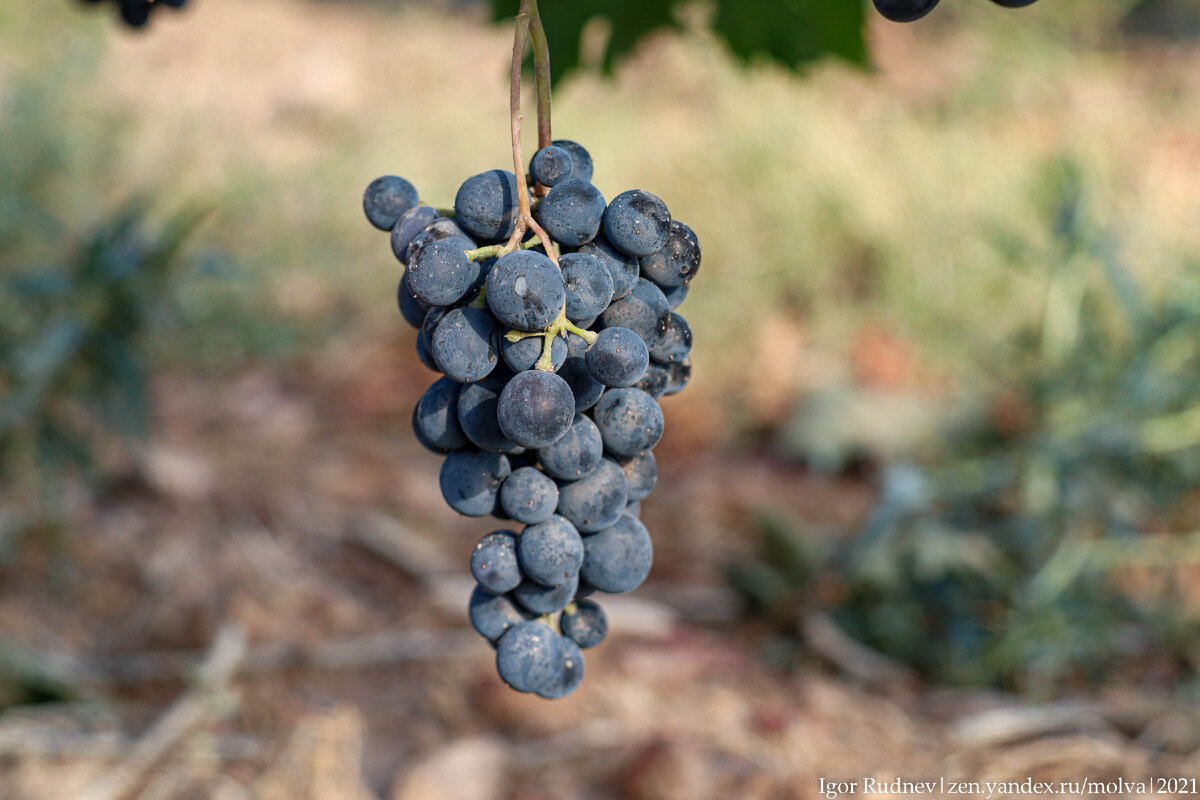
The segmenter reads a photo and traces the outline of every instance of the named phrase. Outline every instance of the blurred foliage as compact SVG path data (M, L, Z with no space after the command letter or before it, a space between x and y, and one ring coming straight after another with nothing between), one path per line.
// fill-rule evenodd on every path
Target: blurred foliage
M147 435L150 415L146 336L167 307L183 241L200 217L192 209L177 214L158 230L150 232L146 219L147 203L135 202L118 212L64 256L62 263L29 267L4 265L0 280L0 385L4 389L0 405L0 478L10 482L33 466L47 481L69 468L91 468L95 446L101 438L134 439Z
M13 706L57 703L82 700L85 696L73 678L57 667L52 658L4 639L0 639L0 711Z
M717 0L711 22L712 31L740 61L772 60L794 70L825 56L835 56L860 65L867 59L864 33L865 5L853 2L832 4L819 0ZM683 9L696 4L679 0L540 0L539 7L549 44L553 82L580 67L584 29L597 18L608 22L608 34L600 65L604 72L611 73L616 62L628 55L647 37L665 30L685 29ZM520 0L490 0L494 20L509 22L519 10Z
M100 443L145 437L150 423L147 349L152 328L168 310L181 267L180 248L201 215L194 209L185 209L159 224L151 222L152 200L130 201L106 218L102 199L77 196L81 182L96 179L75 163L81 148L78 137L96 133L61 124L63 95L55 83L62 75L43 75L15 85L4 98L0 135L10 157L0 163L0 486L33 479L46 498L54 498L57 479L71 470L91 471ZM96 222L82 225L77 219L82 207ZM73 75L79 64L63 64L63 75Z
M1200 36L1200 7L1192 0L1139 0L1124 19L1122 27L1125 32L1134 35L1142 35L1147 34L1178 39L1194 39Z
M1196 487L1200 477L1200 281L1175 286L1161 298L1151 299L1120 260L1118 240L1089 213L1081 171L1064 161L1050 168L1045 213L1055 233L1050 253L1009 236L999 242L1016 264L1049 263L1041 322L1017 336L1018 358L1000 378L992 410L950 437L940 461L922 468L901 464L885 468L877 506L854 536L819 547L789 526L770 520L762 525L760 555L730 568L730 579L759 613L794 632L796 616L813 608L826 608L849 635L922 671L932 680L954 684L999 686L1046 695L1074 683L1104 680L1115 669L1184 669L1200 644L1200 616L1187 594L1200 560Z
M540 0L539 5L552 55L552 78L554 82L584 66L584 40L594 21L603 20L603 46L598 65L603 72L611 74L618 62L629 56L642 41L660 32L685 30L694 10L701 10L712 33L741 63L772 61L794 71L829 56L862 66L868 62L867 20L876 13L868 1L831 4L822 0L721 0L698 4L691 0ZM1189 0L1088 0L1084 2L1064 3L1055 12L1067 35L1082 17L1109 34L1118 26L1126 34L1193 38L1200 29L1200 14ZM508 23L519 10L520 0L488 0L494 21ZM938 10L948 14L963 10L956 6ZM988 4L988 13L996 14L999 10Z

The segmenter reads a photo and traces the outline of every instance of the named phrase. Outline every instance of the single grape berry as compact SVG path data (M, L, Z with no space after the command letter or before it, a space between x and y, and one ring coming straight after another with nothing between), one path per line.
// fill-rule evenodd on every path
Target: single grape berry
M672 311L669 318L667 329L660 341L651 348L649 352L650 358L659 364L668 364L673 362L682 361L688 357L692 344L692 332L684 317Z
M592 241L579 248L577 252L598 258L608 270L613 283L612 300L622 299L633 290L639 277L639 258L621 252L612 246L602 232Z
M431 348L434 334L438 325L453 309L448 307L438 307L434 306L428 310L422 323L419 339L423 341L427 348Z
M620 465L626 479L629 500L634 502L644 499L650 495L657 481L658 471L655 457L651 451L647 450L631 458L621 460Z
M666 243L670 228L671 216L666 204L658 197L643 190L629 190L615 197L604 212L603 222L606 238L619 250L631 256L647 256L661 249Z
M499 488L510 473L510 464L505 455L469 450L459 450L449 454L443 462L439 478L439 483L443 497L450 507L464 516L481 517L491 514L496 506Z
M462 241L462 250L466 251L476 249L476 244L457 224L454 220L439 216L413 237L405 249L405 257L402 262L408 264L412 262L417 251L430 243L447 239L457 239Z
M912 22L925 16L933 10L940 0L874 0L874 5L881 15L894 22Z
M593 407L602 395L605 389L604 385L595 379L587 366L585 358L587 343L576 334L570 333L568 337L568 357L556 373L568 383L574 397L576 412L582 412Z
M601 314L612 301L614 288L611 273L602 261L597 257L579 252L565 254L559 258L559 262L563 277L566 291L566 316L572 322L578 324L594 318Z
M493 594L477 584L469 600L469 617L472 627L482 636L494 644L511 628L529 620L532 614L518 607L509 596Z
M486 240L497 240L506 239L512 235L518 208L518 188L516 179L512 171L492 170L474 176L465 181L458 190L454 205L456 221L470 235Z
M573 166L570 154L564 148L554 145L550 145L537 151L531 160L530 169L531 177L537 182L549 188L571 178Z
M607 451L619 457L630 458L645 450L652 449L661 438L664 426L662 412L657 402L644 391L632 387L607 390L598 402L594 414L595 421L600 431Z
M501 487L499 496L502 509L513 519L527 525L535 525L551 518L557 507L559 494L557 484L549 476L532 466L522 466L512 472Z
M430 307L416 298L408 287L403 277L398 283L397 294L397 303L402 316L413 328L420 330Z
M380 230L390 231L404 213L417 206L419 201L417 191L411 183L402 177L390 175L379 177L370 183L364 193L363 208L370 223Z
M669 307L673 310L679 308L686 299L690 288L687 284L681 286L673 287L664 291L664 296L668 299Z
M420 300L431 306L449 306L461 299L470 289L478 274L479 266L468 259L461 240L454 237L429 243L417 250L411 259L405 280L413 294Z
M579 585L579 576L576 574L559 586L550 587L528 580L522 582L512 593L512 597L519 606L534 614L551 614L556 613L566 606L575 596Z
M518 373L507 385L500 396L498 411L500 427L509 438L524 447L540 448L554 443L568 431L575 414L575 399L570 387L564 379L555 373L533 370Z
M560 485L558 513L567 519L582 533L593 533L613 525L624 511L628 498L628 490L624 474L619 465L609 459L602 459L600 465L589 474L578 480Z
M660 250L641 258L640 263L641 274L665 290L686 285L695 277L701 263L701 248L696 234L686 224L672 219L666 243Z
M561 637L545 625L535 621L527 621L512 627L499 640L496 660L497 672L504 682L517 691L530 693L549 689L560 677L563 663Z
M437 324L432 335L429 349L440 370L453 380L463 383L477 381L487 376L495 367L498 362L496 347L496 327L491 317L483 312L473 308L454 308Z
M501 365L481 380L463 385L459 394L456 408L459 422L465 438L481 450L509 454L519 453L524 449L506 436L500 428L497 413L500 395L513 373Z
M690 357L683 360L674 362L668 365L668 382L663 396L669 396L677 394L683 390L690 380L692 367Z
M668 366L651 361L643 378L636 383L634 387L644 391L654 399L657 400L664 396L670 380L670 372Z
M577 575L583 559L583 542L579 532L569 521L561 516L553 515L548 521L526 527L516 541L520 569L528 579L545 586L552 587L559 586Z
M992 0L995 4L1008 8L1022 8L1033 4L1037 0Z
M562 273L547 256L533 251L519 250L499 259L487 277L487 304L492 313L501 322L511 328L531 332L544 329L556 318L564 306L566 294Z
M629 387L637 383L644 375L648 367L650 354L643 339L632 330L621 327L608 327L601 331L586 352L585 359L588 367L594 377L608 387Z
M418 358L425 367L440 374L441 370L433 359L430 353L424 337L418 336L416 340L416 350Z
M545 699L560 699L569 695L575 691L581 683L585 674L584 657L578 645L570 639L565 637L560 637L561 663L560 671L558 675L549 686L537 692L538 696Z
M593 161L589 153L582 145L570 140L555 140L551 144L564 150L569 154L572 164L572 178L590 182L593 175Z
M585 553L584 563L581 569L580 577L601 591L611 593L623 593L631 591L641 584L649 574L653 556L653 550L648 531L642 523L630 514L624 513L614 525L584 539Z
M612 303L599 317L600 324L604 327L619 327L628 328L642 338L648 348L652 348L658 344L667 331L671 312L669 303L661 289L646 279L639 278L633 290L625 297Z
M141 28L147 24L153 5L147 0L120 0L120 14L122 21L133 28Z
M594 422L585 415L576 413L568 431L555 442L537 451L539 461L547 475L560 480L569 481L577 480L592 472L600 463L603 456L603 444L600 433Z
M563 613L560 619L560 626L563 635L570 639L582 649L588 649L599 645L607 635L608 627L607 617L599 604L591 600L583 599L577 601Z
M524 578L518 563L517 546L517 534L512 531L496 531L485 536L477 543L470 558L470 570L477 583L486 590L495 594L503 594L516 588Z
M447 453L467 445L468 441L459 422L457 409L461 384L444 377L434 382L422 395L414 410L414 429L419 440L429 448L439 453Z
M539 222L552 238L565 246L577 247L594 239L600 228L605 212L605 198L593 184L572 178L554 186L542 200L537 212Z
M390 236L390 246L395 257L404 264L408 264L408 249L415 237L440 218L439 212L428 206L418 206L403 213L391 229Z

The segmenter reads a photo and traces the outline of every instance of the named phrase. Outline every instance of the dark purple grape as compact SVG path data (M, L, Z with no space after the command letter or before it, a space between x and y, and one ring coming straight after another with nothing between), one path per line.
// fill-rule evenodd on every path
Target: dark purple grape
M881 15L894 22L912 22L925 16L933 10L940 0L874 0L874 5Z

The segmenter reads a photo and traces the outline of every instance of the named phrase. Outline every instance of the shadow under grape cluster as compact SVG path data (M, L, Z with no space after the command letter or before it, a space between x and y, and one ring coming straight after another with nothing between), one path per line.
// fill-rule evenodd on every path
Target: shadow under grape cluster
M658 479L653 449L664 433L659 398L682 391L690 377L691 330L678 312L702 258L693 230L673 218L661 199L643 190L625 191L608 203L592 182L592 158L581 145L559 140L534 154L528 177L497 169L471 177L459 188L452 211L420 205L416 189L405 179L387 175L369 184L363 205L371 224L390 233L393 254L408 267L397 291L401 314L418 332L417 353L423 364L443 375L424 392L412 414L415 436L427 449L446 456L440 475L440 489L449 506L463 515L511 520L520 530L498 530L480 539L469 562L477 584L468 604L472 626L495 647L498 674L512 688L550 698L564 697L578 686L585 672L582 651L604 640L608 621L592 593L625 593L641 585L651 569L652 543L638 513ZM549 253L536 235L509 243L519 215L518 193L538 185L549 188L534 204L534 218L559 248Z
M179 9L186 5L187 0L83 0L84 2L95 5L107 3L117 7L119 16L124 23L133 28L143 28L149 21L151 16L158 8L167 7L174 9Z

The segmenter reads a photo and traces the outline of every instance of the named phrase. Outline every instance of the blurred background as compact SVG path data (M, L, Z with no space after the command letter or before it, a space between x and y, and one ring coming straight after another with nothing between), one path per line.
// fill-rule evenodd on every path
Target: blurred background
M609 603L614 629L575 696L553 703L509 692L494 675L491 650L466 627L467 553L490 525L449 512L437 491L438 460L413 441L410 409L431 380L393 303L400 267L361 214L361 190L378 174L406 175L432 205L450 205L463 178L511 163L506 106L511 33L477 3L197 0L130 33L105 9L79 3L0 0L0 798L351 798L523 800L546 798L814 798L821 778L1134 779L1200 776L1200 12L1182 0L1050 0L1016 13L974 0L947 0L923 23L902 27L865 14L866 63L820 59L798 73L760 58L742 65L708 29L706 6L687 7L674 30L646 37L603 76L604 25L586 28L578 70L555 87L554 134L586 145L606 197L637 186L656 193L700 235L705 263L682 310L696 334L692 384L665 404L659 487L642 508L656 545L655 570L642 590Z

